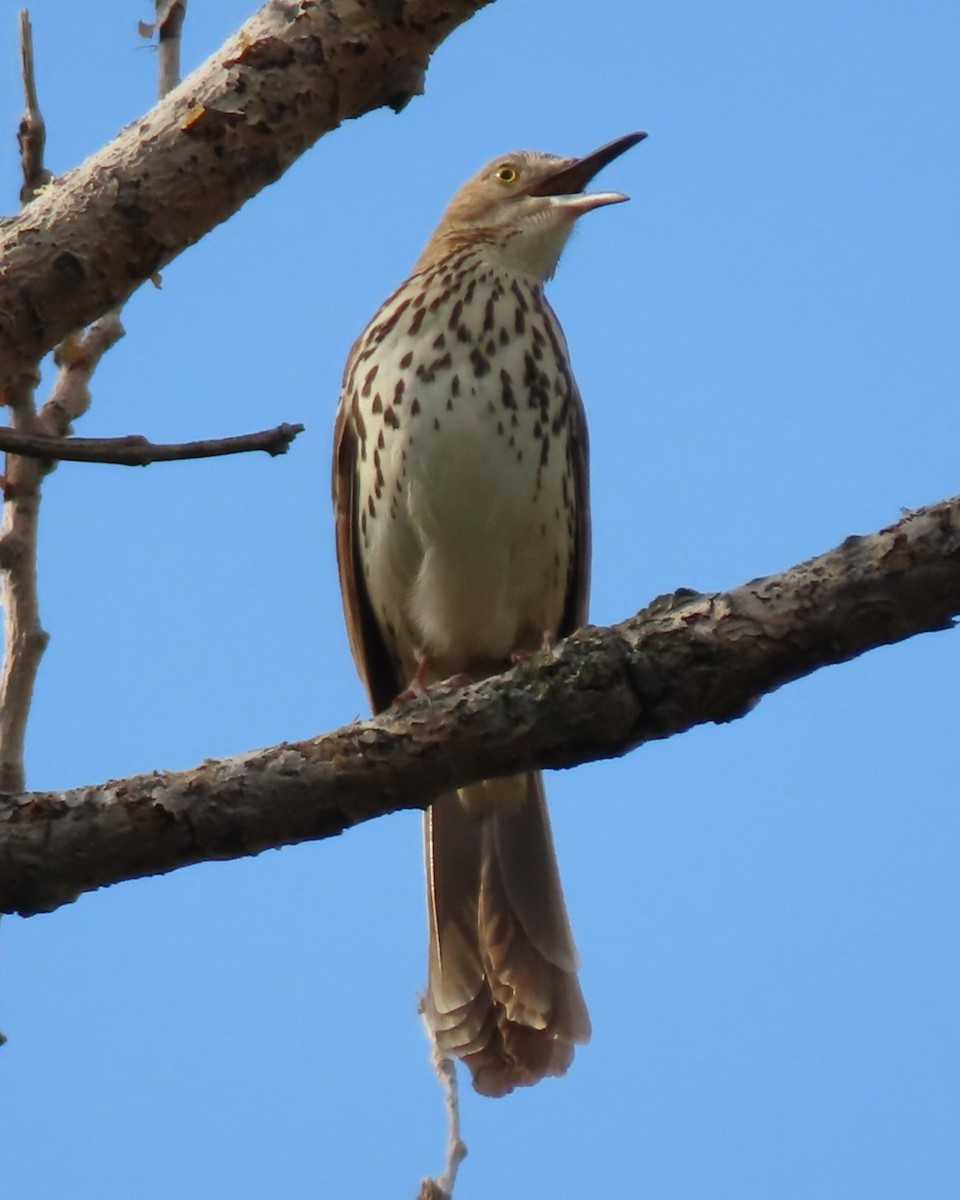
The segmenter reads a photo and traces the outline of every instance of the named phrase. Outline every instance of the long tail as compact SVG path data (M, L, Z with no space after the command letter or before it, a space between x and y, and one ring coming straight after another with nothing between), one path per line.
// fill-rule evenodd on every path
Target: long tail
M480 783L439 798L424 816L429 925L429 967L425 1012L442 1052L461 1058L469 1066L477 1092L497 1097L549 1075L563 1075L572 1061L575 1044L589 1041L590 1022L576 974L577 956L562 894L540 772Z

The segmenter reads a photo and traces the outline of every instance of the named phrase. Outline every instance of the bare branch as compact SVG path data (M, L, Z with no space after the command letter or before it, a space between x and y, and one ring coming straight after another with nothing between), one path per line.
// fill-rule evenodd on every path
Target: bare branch
M3 512L0 524L0 565L4 631L3 664L0 673L0 789L22 790L25 785L24 754L25 734L38 666L49 638L40 621L36 574L37 529L41 481L47 467L39 462L8 455L3 478ZM45 126L37 95L31 27L27 11L22 9L19 15L20 51L25 110L17 132L24 181L19 197L26 208L51 177L43 165ZM33 436L40 427L34 398L40 375L35 362L26 366L2 397L10 409L12 430L22 436Z
M37 461L8 455L3 482L3 515L0 524L0 558L4 631L3 665L0 674L0 790L22 790L25 785L24 758L24 740L37 670L48 639L40 621L36 579L37 527L41 481L46 467ZM25 376L19 386L8 390L7 397L14 429L23 436L31 436L37 424L33 395L36 380L28 382Z
M700 723L729 721L747 713L762 695L817 669L920 633L949 629L960 610L960 497L916 512L880 533L847 539L839 548L795 568L724 593L702 594L684 591L659 599L635 617L611 629L584 628L553 650L540 653L504 675L412 704L315 739L207 762L187 772L159 772L67 791L5 797L0 804L0 911L48 911L100 886L201 861L232 858L306 840L333 836L358 823L401 809L425 807L438 793L492 775L512 774L536 766L559 767L622 754L646 741L669 737Z
M386 104L398 110L420 91L428 57L448 33L491 0L407 0L402 4L372 4L354 0L327 0L322 4L292 1L266 4L204 64L139 121L135 121L99 153L43 190L33 201L29 217L11 219L0 229L0 389L6 387L66 336L124 301L139 285L277 177L320 136L347 119Z
M86 412L90 404L89 382L102 356L126 334L117 309L96 320L86 331L71 333L58 345L54 353L58 373L50 395L42 407L38 423L38 431L50 438L65 437L69 431L73 422Z
M444 1055L437 1044L435 1034L426 1018L421 1004L420 1011L431 1047L431 1061L443 1091L448 1130L444 1170L440 1178L425 1178L421 1182L417 1200L452 1200L459 1168L469 1151L461 1136L459 1096L455 1062Z
M101 439L68 437L23 433L7 427L0 427L0 450L50 461L70 461L135 466L145 466L155 462L178 461L208 458L263 450L272 456L284 454L298 434L304 431L304 425L284 423L276 427L243 435L173 444L155 444L140 434Z
M23 178L20 194L21 203L25 205L31 201L40 189L48 184L51 178L50 172L45 169L43 160L46 136L45 123L39 106L35 77L32 31L28 10L24 9L19 12L19 28L21 71L24 92L25 108L17 132Z

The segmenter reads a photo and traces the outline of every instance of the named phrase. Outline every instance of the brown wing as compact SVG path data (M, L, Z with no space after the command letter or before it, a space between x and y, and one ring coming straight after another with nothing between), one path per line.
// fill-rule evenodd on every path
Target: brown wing
M366 688L373 710L379 712L389 707L402 688L367 593L359 550L356 487L357 434L352 417L349 391L344 387L337 413L334 442L333 475L333 501L335 520L336 550L341 593L350 648L359 674Z
M588 434L584 409L575 381L571 378L571 410L568 452L574 487L574 538L564 611L558 635L563 638L587 623L591 566L591 538L589 492L589 457Z
M569 429L566 451L573 485L574 535L563 614L556 634L564 638L586 623L589 599L591 562L591 543L589 485L589 451L586 415L577 384L568 366L570 359L565 337L556 315L545 297L540 297L548 334L553 344L556 360L562 366L565 380L565 393L561 399L560 423Z

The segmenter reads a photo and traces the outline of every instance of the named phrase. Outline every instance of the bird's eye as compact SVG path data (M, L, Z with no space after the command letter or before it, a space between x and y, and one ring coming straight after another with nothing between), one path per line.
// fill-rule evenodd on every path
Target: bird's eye
M496 177L501 183L510 184L516 181L518 177L518 172L514 167L508 164L503 164L496 171Z

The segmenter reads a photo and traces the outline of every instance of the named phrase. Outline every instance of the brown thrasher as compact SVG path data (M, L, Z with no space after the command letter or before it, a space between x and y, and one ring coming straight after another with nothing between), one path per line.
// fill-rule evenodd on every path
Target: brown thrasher
M495 159L457 192L408 279L387 299L353 347L345 371L336 424L333 484L339 573L351 650L375 711L387 709L408 686L418 689L454 674L481 679L585 623L590 543L586 423L562 331L542 292L579 215L628 198L620 193L582 193L598 171L647 135L637 131L577 160L523 151ZM589 1040L590 1022L576 975L577 956L565 909L539 771L486 781L437 798L424 816L429 920L429 977L424 1009L440 1049L467 1062L477 1091L494 1097L568 1069L576 1044Z

